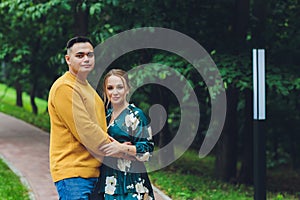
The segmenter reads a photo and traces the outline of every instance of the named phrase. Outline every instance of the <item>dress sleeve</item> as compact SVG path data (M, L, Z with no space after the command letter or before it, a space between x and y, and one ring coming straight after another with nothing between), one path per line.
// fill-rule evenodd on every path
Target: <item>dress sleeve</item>
M125 121L125 123L130 132L131 140L132 144L136 146L136 149L137 153L136 158L141 161L148 161L149 158L154 149L154 143L152 137L152 133L151 128L149 125L148 120L145 114L139 109L134 109L130 114L126 116Z

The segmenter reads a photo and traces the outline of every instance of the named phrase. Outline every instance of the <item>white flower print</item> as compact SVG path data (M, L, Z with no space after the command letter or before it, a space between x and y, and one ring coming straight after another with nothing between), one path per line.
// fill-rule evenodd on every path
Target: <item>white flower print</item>
M117 179L113 176L108 176L107 178L106 176L106 180L105 193L108 194L113 195L116 188L115 185L116 187Z
M131 127L133 129L131 130L136 130L137 127L139 122L138 118L132 113L131 113L125 116L125 124L127 127Z
M136 159L139 161L144 162L149 161L150 155L150 154L151 153L147 152L142 154L140 152L137 156L136 154Z
M135 199L135 197L139 200L153 200L153 198L146 193L144 195L140 194L133 194L132 197L134 197Z
M152 198L148 195L149 191L148 188L143 185L144 179L143 181L136 184L135 187L137 193L139 193L134 195L138 198L136 199L149 199ZM144 194L144 198L143 198L143 194Z
M121 171L126 172L126 167L129 168L130 168L131 162L130 160L120 158L120 159L117 160L117 165L120 170Z
M144 186L145 193L149 193L149 192L148 188Z
M135 185L136 192L140 194L141 193L145 193L145 189L142 182L140 182Z
M134 189L134 185L132 184L127 186L126 185L126 189Z
M147 140L151 140L152 138L152 130L150 126L148 128L149 138L148 136Z

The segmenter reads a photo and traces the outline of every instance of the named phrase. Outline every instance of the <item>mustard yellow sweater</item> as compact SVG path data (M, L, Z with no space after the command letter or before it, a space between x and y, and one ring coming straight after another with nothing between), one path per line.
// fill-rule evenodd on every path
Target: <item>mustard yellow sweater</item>
M103 102L96 92L87 81L83 82L76 80L76 77L69 72L67 72L55 81L50 90L48 101L48 107L50 118L51 127L50 136L50 147L49 151L50 159L50 171L54 182L67 178L76 177L90 178L90 177L99 177L99 167L101 164L100 159L102 158L98 151L99 146L109 142L106 124L105 112Z

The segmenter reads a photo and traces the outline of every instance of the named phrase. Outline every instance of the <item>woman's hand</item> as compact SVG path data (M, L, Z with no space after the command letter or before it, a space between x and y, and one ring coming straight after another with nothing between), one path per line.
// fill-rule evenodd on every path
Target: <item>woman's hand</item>
M123 153L122 148L122 144L115 140L116 139L110 138L111 142L100 147L99 150L104 153L105 156L114 156L112 155Z
M131 155L127 154L129 146L133 146L131 142L128 141L128 142L121 143L116 140L112 137L110 137L108 138L112 141L111 142L100 147L99 150L106 156L116 157L121 158L119 157L131 160L136 159Z

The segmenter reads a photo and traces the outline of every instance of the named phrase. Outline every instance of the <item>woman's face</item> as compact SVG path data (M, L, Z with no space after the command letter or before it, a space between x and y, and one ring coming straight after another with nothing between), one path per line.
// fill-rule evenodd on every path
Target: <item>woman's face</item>
M112 105L123 105L126 101L126 96L128 92L128 88L127 87L124 83L125 83L125 80L122 78L118 76L113 75L109 77L108 77L106 81L106 86L105 90L107 98L110 100Z

